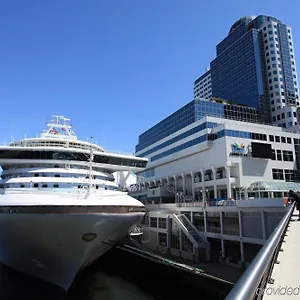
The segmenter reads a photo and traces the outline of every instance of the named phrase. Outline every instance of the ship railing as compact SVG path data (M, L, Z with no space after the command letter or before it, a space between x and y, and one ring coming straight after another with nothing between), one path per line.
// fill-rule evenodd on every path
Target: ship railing
M176 206L181 207L208 207L225 206L236 206L238 205L236 201L234 200L230 200L212 201L208 201L198 200L200 201L182 202L178 201L176 202Z
M271 277L273 269L273 267L277 260L278 253L280 250L283 240L285 236L288 225L295 207L295 203L293 203L288 209L286 213L280 222L259 252L243 274L242 276L231 291L227 296L225 300L239 300L262 299L263 295L260 295L263 293L256 293L259 291L263 291L268 283L272 283L273 281Z
M88 144L85 145L74 143L70 140L67 139L60 142L52 141L38 142L40 141L20 141L16 144L13 144L13 146L26 148L27 147L56 147L73 148L85 150L89 150L90 152L90 145ZM0 142L0 146L10 146L12 143L16 143L13 141L11 142ZM102 147L94 144L93 146L93 150L95 151L99 151L101 152ZM69 143L67 142L71 142L72 144L73 145L69 145Z
M66 188L8 188L10 189L5 188L5 189L1 188L0 190L0 194L24 194L22 193L35 194L45 195L54 194L59 194L60 196L64 196L68 197L71 195L73 195L77 197L86 197L87 194L91 195L92 194L99 194L103 191L105 190L101 189L97 189L93 188L89 190L88 188L84 188L71 190ZM114 194L105 194L105 197L114 196L116 195Z
M73 141L74 140L65 139L64 141L58 142L53 141L49 142L45 141L41 142L37 141L29 141L23 140L25 141L19 141L17 145L15 146L22 147L60 147L73 148L86 150L90 150L90 146L89 144L83 145L79 143L72 143ZM136 156L135 153L125 152L124 152L117 150L105 150L106 153L116 154L126 156ZM0 142L0 146L10 146L15 141L10 141L12 142ZM93 146L94 151L101 151L100 148L102 149L102 146L95 144L93 144L94 148ZM69 143L67 142L71 142L72 144L73 145L69 145ZM100 147L99 149L97 148Z
M105 149L105 152L113 154L115 154L127 156L135 156L135 153L125 152L120 151L116 150L109 150Z

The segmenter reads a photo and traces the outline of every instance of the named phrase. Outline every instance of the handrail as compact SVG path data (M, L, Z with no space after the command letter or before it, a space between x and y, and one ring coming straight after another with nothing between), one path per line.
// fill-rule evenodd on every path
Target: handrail
M285 215L277 226L272 234L251 263L246 270L242 276L231 291L227 296L225 300L248 300L252 299L255 294L264 275L272 259L276 249L285 231L295 206L295 201L289 208Z

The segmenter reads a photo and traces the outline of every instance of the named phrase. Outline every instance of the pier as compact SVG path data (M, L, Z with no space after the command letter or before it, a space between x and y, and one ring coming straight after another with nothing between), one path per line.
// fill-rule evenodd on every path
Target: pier
M135 247L125 246L116 246L110 253L115 260L120 261L120 265L127 265L126 269L127 269L133 279L142 271L144 277L156 279L152 282L148 282L147 284L154 289L160 289L160 286L171 283L177 291L177 293L189 299L196 293L201 294L202 299L216 299L223 300L235 284L208 274L207 274L201 269L158 256L147 251L140 250ZM159 299L162 299L164 295L160 295ZM167 293L164 297L168 297ZM137 277L136 280L140 280Z

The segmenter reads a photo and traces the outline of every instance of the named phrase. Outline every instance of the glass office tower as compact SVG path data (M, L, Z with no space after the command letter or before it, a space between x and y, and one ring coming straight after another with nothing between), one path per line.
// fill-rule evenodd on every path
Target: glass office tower
M140 152L139 155L145 157L150 151L145 151L141 152L140 151L161 140L206 116L219 117L222 124L222 119L230 119L254 123L258 123L258 112L255 108L239 105L235 105L224 102L225 103L214 101L209 101L205 99L195 99L190 102L163 120L140 135L138 139L138 144L136 147L136 152ZM217 124L209 124L208 127L213 127ZM191 130L190 134L194 134L195 132ZM184 136L180 138L187 137Z
M275 18L270 16L261 15L256 17L244 17L235 22L230 29L228 36L217 45L217 56L210 64L210 71L205 73L205 77L210 76L211 93L210 97L220 98L233 101L239 104L247 105L259 109L259 118L261 122L268 123L272 123L284 127L290 127L297 124L297 107L299 107L299 93L295 59L291 32L291 28ZM196 99L203 89L202 80L199 85L199 78L203 78L203 74L195 81L194 88L194 95Z

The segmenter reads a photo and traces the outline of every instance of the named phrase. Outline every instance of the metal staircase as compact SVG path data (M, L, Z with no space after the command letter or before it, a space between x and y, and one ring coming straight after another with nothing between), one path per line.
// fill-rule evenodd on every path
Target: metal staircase
M182 232L193 245L193 249L190 249L194 252L192 253L196 256L199 256L199 253L204 250L206 255L206 260L209 260L210 244L205 236L197 230L197 229L187 217L183 214L178 215L174 214L172 214L172 218L176 224L180 229ZM182 247L187 248L189 248L184 246L186 245L182 245Z
M199 231L198 230L186 216L187 215L182 214L178 215L174 214L174 219L175 221L181 228L186 234L191 236L193 240L193 241L191 242L200 244L201 243L205 243L207 242L207 238Z

